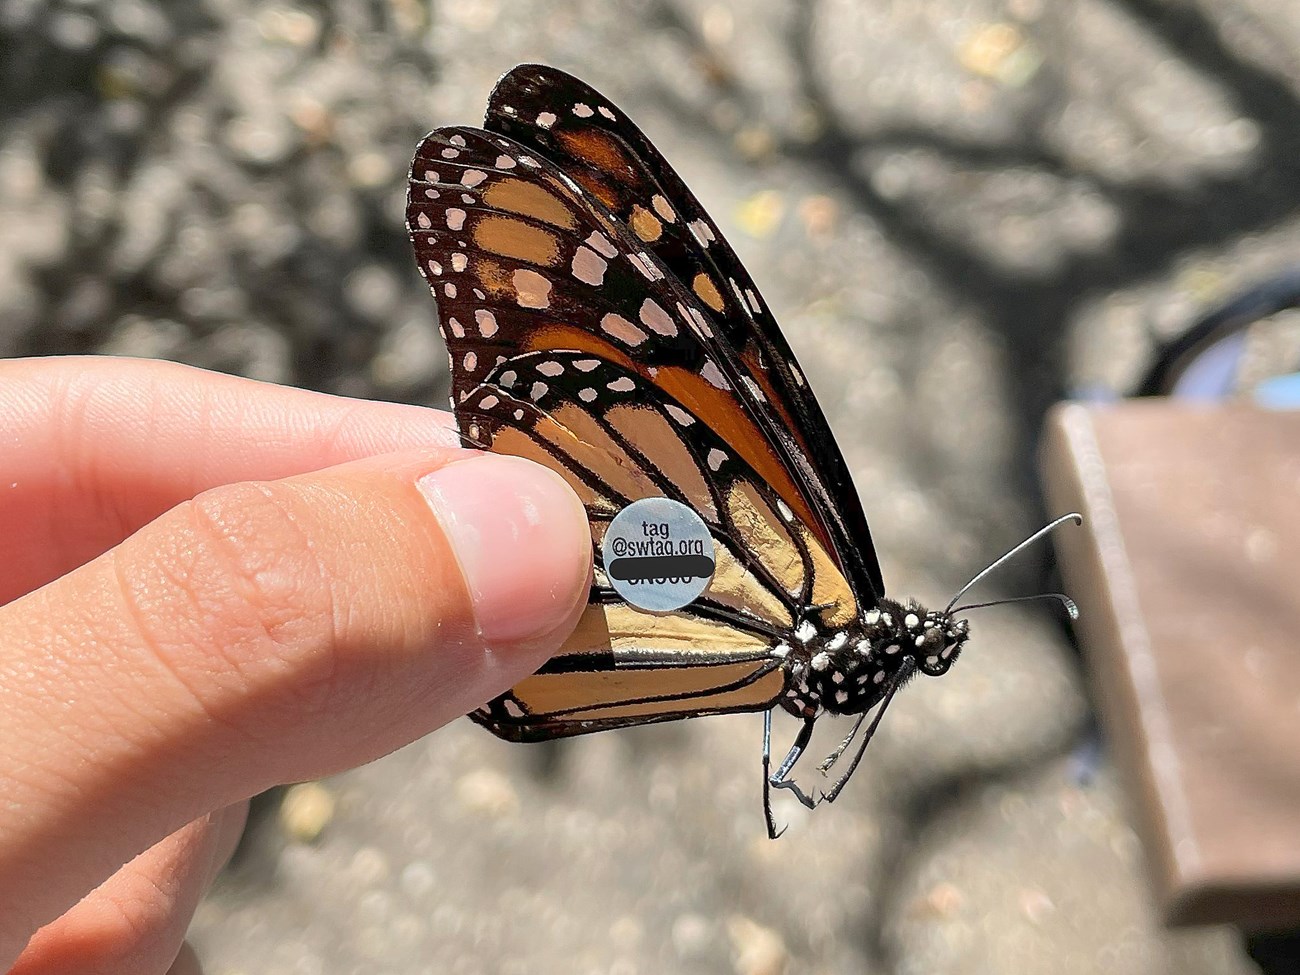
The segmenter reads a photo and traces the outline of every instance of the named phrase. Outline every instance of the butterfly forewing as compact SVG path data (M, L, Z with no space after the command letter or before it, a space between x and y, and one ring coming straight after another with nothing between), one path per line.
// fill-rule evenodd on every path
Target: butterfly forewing
M413 168L408 220L420 265L440 303L442 329L451 355L454 403L462 400L499 361L526 351L582 350L642 376L701 416L768 483L835 557L830 535L818 513L826 504L818 491L810 493L798 465L790 463L787 447L757 423L752 393L737 377L734 353L716 337L718 328L709 311L604 209L544 157L521 148L504 137L459 127L436 130L421 143Z
M755 408L776 414L766 426L770 436L789 439L785 446L806 489L815 496L823 539L856 588L859 602L866 607L884 594L883 582L865 518L846 465L793 354L754 283L726 239L679 176L637 126L588 84L545 65L520 65L501 79L490 97L485 126L548 158L620 220L639 246L650 252L709 309L733 358L763 394Z

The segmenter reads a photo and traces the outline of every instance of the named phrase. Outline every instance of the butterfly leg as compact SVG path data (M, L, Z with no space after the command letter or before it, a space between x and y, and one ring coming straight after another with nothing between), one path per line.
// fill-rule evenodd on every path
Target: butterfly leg
M774 840L779 838L785 831L786 826L778 830L775 823L771 806L771 787L770 778L772 709L764 713L764 723L762 757L763 781L763 810L769 838Z
M868 714L864 712L854 723L848 734L836 748L819 764L818 769L824 774L833 766L852 742Z
M815 809L817 803L795 783L787 777L813 737L813 725L816 719L812 718L806 719L780 767L769 776L771 757L771 734L772 712L767 711L767 720L763 730L763 776L766 781L763 788L764 805L771 809L771 794L767 789L789 789L797 799L810 809ZM768 812L768 823L772 823L770 810Z
M910 677L916 666L914 660L907 658L897 672L883 700L879 706L849 767L828 792L823 793L822 800L833 803L853 774L863 757L872 738L896 692ZM833 753L833 757L823 764L828 767L839 754ZM856 733L857 725L861 723L861 717L849 737Z

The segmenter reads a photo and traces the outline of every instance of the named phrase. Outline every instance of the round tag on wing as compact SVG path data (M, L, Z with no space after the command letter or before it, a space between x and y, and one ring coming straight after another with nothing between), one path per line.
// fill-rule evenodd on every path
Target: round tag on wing
M716 567L714 538L702 518L688 506L669 498L657 497L637 500L619 512L611 522L605 534L602 549L604 568L611 585L630 605L653 612L668 612L685 607L699 597L709 585Z

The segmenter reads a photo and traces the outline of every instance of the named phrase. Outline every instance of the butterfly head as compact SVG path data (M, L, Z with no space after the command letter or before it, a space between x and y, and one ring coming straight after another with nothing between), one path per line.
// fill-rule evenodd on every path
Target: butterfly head
M969 637L969 626L966 620L956 620L943 611L928 611L920 621L919 626L912 631L915 658L918 670L928 676L941 676L948 671L959 655Z

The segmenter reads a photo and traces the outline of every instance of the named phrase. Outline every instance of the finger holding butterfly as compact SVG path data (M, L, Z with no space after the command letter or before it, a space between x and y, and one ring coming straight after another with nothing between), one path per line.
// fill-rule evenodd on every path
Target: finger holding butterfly
M14 441L10 459L21 480L5 496L10 558L0 578L17 595L0 608L0 913L0 969L28 973L163 972L175 957L191 911L238 838L245 798L271 785L314 777L371 760L457 717L536 669L564 639L587 601L591 546L585 512L556 474L520 460L466 451L450 442L437 411L341 399L157 363L60 359L3 363L0 408ZM57 526L61 500L80 499L75 540Z

